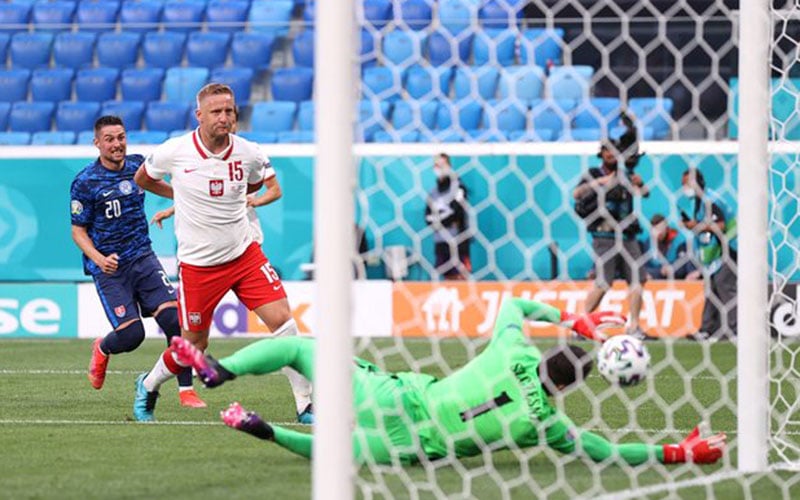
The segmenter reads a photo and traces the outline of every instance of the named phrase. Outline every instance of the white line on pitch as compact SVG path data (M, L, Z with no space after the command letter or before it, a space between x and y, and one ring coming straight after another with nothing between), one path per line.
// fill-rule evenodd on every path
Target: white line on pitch
M647 486L629 490L613 492L597 497L591 497L595 500L623 500L637 498L642 498L646 496L667 492L676 492L684 488L688 488L698 486L704 486L726 480L740 477L743 474L735 470L720 472L705 476L662 484Z

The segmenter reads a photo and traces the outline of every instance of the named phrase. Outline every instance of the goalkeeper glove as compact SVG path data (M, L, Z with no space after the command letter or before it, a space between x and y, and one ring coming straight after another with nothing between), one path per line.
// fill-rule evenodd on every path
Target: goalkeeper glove
M682 441L678 444L667 444L663 445L663 463L666 464L690 462L701 464L710 464L714 463L722 457L725 449L725 441L726 437L724 433L719 433L707 438L700 438L700 431L698 426Z
M601 330L608 327L615 326L623 326L626 322L626 316L614 312L606 311L597 311L589 314L579 315L562 311L560 324L571 329L580 335L588 339L603 342L608 338Z

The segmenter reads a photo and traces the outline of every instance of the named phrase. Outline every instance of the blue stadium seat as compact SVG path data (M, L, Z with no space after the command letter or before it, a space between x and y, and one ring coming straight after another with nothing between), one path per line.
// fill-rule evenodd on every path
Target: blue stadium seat
M375 65L377 61L377 57L375 45L375 38L369 30L365 29L360 29L360 56L359 60L362 68L371 67Z
M590 93L592 68L588 66L562 66L551 68L547 81L548 92L549 96L555 99L570 99L580 101L588 98Z
M27 132L31 133L50 130L55 106L54 102L15 102L12 105L9 117L9 130L16 132Z
M362 2L358 2L357 5L362 5L363 21L362 25L371 24L375 29L380 30L393 18L392 0L365 0Z
M234 34L231 49L232 61L235 66L247 67L257 70L266 69L271 66L272 55L275 42L275 36L265 33L238 32Z
M76 141L76 136L75 132L69 131L40 131L32 134L31 139L31 145L73 145Z
M314 131L314 116L315 110L314 101L304 101L300 103L297 120L299 130L310 131Z
M608 131L619 125L619 114L621 110L620 98L604 97L599 97L588 100L580 101L573 120L573 128L578 129L604 129Z
M309 67L313 68L314 64L314 29L305 29L296 36L292 42L292 52L294 65L299 66Z
M173 138L183 136L192 132L193 132L194 129L181 129L179 130L174 130L170 132L169 132L168 136L169 138Z
M422 38L416 32L399 29L395 29L382 36L382 47L383 59L391 64L407 66L421 59L422 55Z
M510 66L514 64L515 60L515 53L517 40L519 36L519 32L514 28L503 29L499 28L488 28L490 29L479 30L475 35L472 46L473 54L473 64L477 66L489 64L503 66Z
M0 132L0 146L16 146L29 145L31 140L31 134L28 132Z
M27 32L27 25L30 20L31 5L27 4L10 2L10 3L0 3L0 31L7 33Z
M147 102L160 100L162 93L162 87L165 71L160 68L148 68L136 69L132 68L123 70L120 81L121 96L123 101L140 101Z
M508 133L508 140L512 142L552 142L560 139L560 134L554 129L541 128L539 129L518 130Z
M425 30L432 23L432 3L427 0L407 0L398 4L400 7L400 12L395 12L395 18L398 22L402 21L405 25L414 30Z
M78 5L75 20L81 33L96 33L113 31L115 28L120 7L120 3L114 0L82 0Z
M251 95L251 89L254 71L250 68L233 67L229 68L217 68L211 72L210 81L226 84L233 90L236 102L238 106L245 106L249 104Z
M452 68L448 67L442 67L436 68L428 66L423 66L415 64L407 68L403 75L403 86L410 97L417 99L428 99L446 96L449 94L450 81L452 76Z
M164 69L180 65L183 58L184 47L186 40L186 35L182 33L172 32L157 33L152 32L145 34L142 48L144 61L147 66L153 67L164 68Z
M388 101L393 101L400 98L401 81L402 76L398 68L392 68L383 66L367 68L363 71L362 84L362 96L367 99L376 98Z
M456 68L453 84L454 94L456 99L468 97L474 98L478 96L486 100L495 98L497 90L499 75L499 71L496 67L490 66L461 66Z
M492 101L485 114L485 118L488 118L489 123L488 128L501 132L507 136L510 132L518 130L526 130L527 126L527 102L510 99L504 100Z
M142 1L124 1L121 8L119 16L120 25L125 32L144 32L157 31L161 18L163 7L163 2L156 0L146 0Z
M671 116L674 104L672 99L668 98L631 98L628 102L628 108L634 115L639 123L645 128L652 128L653 139L664 139L668 137L671 130L670 123L672 120Z
M436 126L437 114L439 106L439 101L432 100L423 102L417 101L399 101L395 103L392 113L392 126L397 130L409 127L430 133Z
M175 0L168 0L164 5L161 16L161 20L164 27L167 32L180 33L187 33L201 30L206 5L205 3L189 1Z
M464 134L456 130L445 130L441 131L438 131L431 142L446 143L459 143L464 142Z
M372 142L376 132L383 130L388 123L391 109L391 105L389 102L376 99L372 100L363 99L359 101L358 118L358 126L356 134L356 139L364 142Z
M520 64L524 65L535 64L543 68L553 65L561 65L562 47L564 36L564 30L560 28L529 28L522 31L522 36L520 39Z
M48 101L57 102L71 99L72 93L72 82L74 78L74 70L67 68L58 68L54 69L38 69L33 71L30 84L32 101Z
M292 130L294 127L295 116L297 111L297 103L292 101L266 101L264 102L259 102L253 105L251 119L251 130L255 131L276 132Z
M51 53L51 47L53 43L53 35L49 33L27 33L23 32L14 34L11 39L10 46L11 67L16 68L21 68L32 69L49 66Z
M85 131L80 131L77 135L75 145L93 145L94 141L94 130L83 130Z
M302 15L302 19L306 26L313 26L315 21L315 1L309 1L304 4Z
M141 101L108 101L102 104L101 115L111 115L121 117L125 127L128 132L141 129L143 121L143 117L145 109L145 103Z
M381 130L374 133L373 142L380 143L391 143L395 142L408 143L412 143L421 142L421 137L423 134L419 131L413 130L402 132L392 131L392 132Z
M477 142L482 143L505 142L507 139L506 135L499 131L488 129L475 129L467 131L464 137L464 142Z
M144 119L146 127L149 131L159 131L168 132L179 129L185 129L187 126L190 105L185 103L169 102L160 102L156 101L148 104Z
M246 139L259 144L269 144L277 142L277 133L273 132L253 131L249 131L245 132L239 132L239 135Z
M0 68L5 68L6 64L5 63L7 59L8 53L8 49L10 44L11 36L9 33L0 32Z
M70 30L76 7L76 3L72 1L58 0L53 1L38 2L33 5L31 16L31 20L35 30L39 32L49 32L53 33Z
M91 66L94 58L94 48L97 34L89 32L77 32L75 33L65 32L58 34L55 38L53 45L53 58L56 66L66 67L76 69Z
M515 9L515 7L505 0L489 0L480 7L478 15L481 25L485 28L505 28L515 25L522 15L522 9Z
M291 130L289 131L282 131L277 133L277 143L314 143L314 131L309 131Z
M533 131L537 133L542 129L548 129L553 131L556 136L560 137L565 130L569 129L570 119L569 114L563 110L562 106L551 100L543 100L532 103Z
M95 121L99 116L101 106L99 102L79 102L63 101L58 104L55 117L56 125L56 129L60 131L71 131L76 133L85 130L93 129Z
M229 33L213 32L193 32L189 34L186 49L186 56L189 66L212 68L224 66L228 56L228 52L231 37Z
M248 17L251 31L255 31L267 33L276 36L287 36L289 29L289 24L294 6L294 2L283 0L273 0L269 1L258 1L252 3Z
M11 104L10 102L0 102L0 131L5 131L8 127Z
M164 131L150 130L146 131L134 130L132 131L128 130L126 135L127 145L161 144L168 139L168 132Z
M206 24L209 31L234 32L244 31L250 6L250 1L232 0L212 0L207 4L206 15Z
M3 90L0 94L0 101L7 102L26 101L28 96L28 88L31 74L30 70L24 69L13 69L11 70L0 70L0 86Z
M454 126L459 126L464 130L475 130L481 128L481 124L483 116L483 107L480 103L469 100L463 100L459 102L454 102L445 100L441 100L437 113L437 118L436 127L440 130L446 130Z
M164 82L164 97L166 102L185 103L194 103L198 92L208 81L210 72L207 68L191 67L174 67L167 70Z
M599 128L578 128L572 129L569 133L569 137L575 141L583 141L596 142L607 136L607 133L605 133Z
M457 52L453 54L451 43L456 43L456 39L452 35L442 31L435 31L428 36L427 41L427 57L432 66L468 64L472 43L474 36L471 34L460 36L457 43Z
M273 73L270 84L273 100L299 102L311 99L313 87L313 69L301 67L278 69Z
M102 102L115 99L117 92L117 84L119 77L119 71L115 68L104 68L94 68L82 69L78 71L75 81L75 93L78 101L91 102Z
M439 21L442 27L451 33L459 33L470 28L477 18L477 4L470 0L440 0L439 3L438 13Z
M136 33L104 33L99 36L96 46L96 52L98 65L108 67L122 69L135 66L138 58L139 47L141 40L141 36Z
M498 90L498 95L500 99L511 97L524 100L538 99L542 96L543 92L545 77L544 71L537 66L529 65L531 66L513 66L501 69Z

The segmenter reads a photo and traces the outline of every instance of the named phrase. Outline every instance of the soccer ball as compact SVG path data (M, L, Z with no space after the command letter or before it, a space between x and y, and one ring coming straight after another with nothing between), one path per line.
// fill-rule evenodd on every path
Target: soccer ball
M629 335L617 335L608 339L602 346L598 353L597 364L598 370L609 383L625 386L630 386L638 384L646 378L650 362L650 355L642 341Z

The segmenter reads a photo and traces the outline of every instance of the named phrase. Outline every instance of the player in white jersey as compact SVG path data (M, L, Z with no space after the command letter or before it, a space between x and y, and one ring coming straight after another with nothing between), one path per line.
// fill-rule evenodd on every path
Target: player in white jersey
M263 253L247 216L247 195L258 191L271 167L268 159L257 145L231 133L235 121L235 100L232 90L226 85L211 83L198 92L196 116L200 126L192 133L169 140L155 149L136 173L135 180L144 189L174 200L179 267L179 315L183 337L201 349L206 349L214 309L229 290L233 290L241 302L256 314L275 335L296 335L297 331L282 282ZM140 421L152 420L159 387L182 368L171 350L167 349L150 372L137 378L134 415ZM309 382L294 371L289 377L297 404L299 421L306 423L313 422ZM166 176L171 176L170 184L162 180Z

